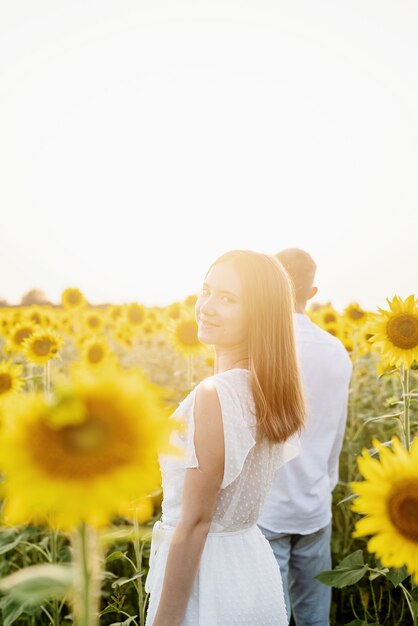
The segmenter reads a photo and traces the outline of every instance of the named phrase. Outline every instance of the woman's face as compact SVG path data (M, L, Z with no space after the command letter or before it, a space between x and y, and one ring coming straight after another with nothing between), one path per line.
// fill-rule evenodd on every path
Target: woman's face
M198 337L201 342L224 348L231 348L247 344L247 323L244 308L241 280L236 270L231 262L226 261L216 264L211 268L206 276L195 307L195 311L198 328Z

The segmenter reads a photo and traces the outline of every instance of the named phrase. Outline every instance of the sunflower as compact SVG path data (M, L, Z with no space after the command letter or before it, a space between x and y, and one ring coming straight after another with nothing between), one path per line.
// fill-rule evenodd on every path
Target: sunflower
M61 300L62 306L66 309L76 309L85 305L86 303L83 293L79 289L75 288L67 288L62 292L61 296Z
M111 352L108 345L105 340L100 337L91 337L85 341L83 347L83 362L89 366L94 366L102 363L109 358Z
M361 308L358 303L350 303L344 310L343 314L350 324L354 325L359 326L363 324L367 321L367 312Z
M192 294L188 296L187 296L184 301L185 306L190 308L194 309L198 297L196 294Z
M14 364L9 360L0 362L0 401L20 390L24 383L23 379L21 378L22 370L22 365Z
M127 323L126 319L119 319L112 329L113 338L115 342L124 347L130 349L134 347L134 339L131 325Z
M83 319L84 324L87 328L89 330L96 333L102 330L104 325L104 321L102 315L94 311L90 310L85 312Z
M191 316L184 315L179 319L170 323L169 330L169 337L175 349L185 356L193 355L198 353L205 348L198 338L198 327L195 318Z
M22 323L15 325L10 333L9 338L10 347L16 351L21 351L23 346L24 341L29 338L36 329L36 326L30 322Z
M311 319L323 329L328 330L328 327L334 327L340 323L340 316L331 304L327 304L322 306L318 309L314 311L311 310Z
M26 313L26 317L30 323L34 324L34 325L38 326L42 325L43 321L43 313L41 307L37 305L34 305L27 307L25 313Z
M401 568L404 564L418 582L418 438L413 442L410 452L404 449L398 439L393 437L391 451L377 441L372 441L379 453L379 460L372 458L366 449L358 459L359 470L366 481L352 483L351 488L359 497L354 501L353 510L367 515L356 523L354 537L373 535L368 544L368 550L376 555L385 567Z
M168 318L176 320L180 318L182 312L182 308L180 303L176 302L174 302L166 308L165 312L168 317Z
M125 314L126 318L130 325L137 327L141 325L144 321L146 316L145 308L143 305L136 303L132 303L127 305L125 309Z
M112 305L106 312L108 316L112 322L116 322L123 314L123 307L115 305Z
M367 327L368 332L372 335L370 341L380 348L383 356L389 363L398 367L402 364L405 369L409 369L414 360L418 360L418 302L412 294L404 301L396 295L391 302L388 298L387 301L391 311L382 310L379 306L379 313L371 315L371 320Z
M58 351L62 346L64 342L62 338L53 330L46 329L44 330L37 330L27 339L23 343L23 351L27 360L36 364L43 365L51 359L57 356Z
M160 391L149 383L139 371L125 371L111 366L90 372L84 371L72 372L70 383L65 387L56 389L49 402L40 394L25 395L20 401L11 420L4 427L0 444L0 464L5 477L4 490L4 521L9 524L33 522L54 524L58 529L69 530L84 522L96 527L106 525L113 516L127 514L133 500L143 497L161 486L157 458L159 452L176 452L168 443L173 421L167 418L167 410L162 404Z

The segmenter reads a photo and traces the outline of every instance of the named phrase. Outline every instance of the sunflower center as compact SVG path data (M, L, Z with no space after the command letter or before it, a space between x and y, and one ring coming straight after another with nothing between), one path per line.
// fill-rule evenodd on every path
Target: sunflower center
M328 313L324 315L324 322L327 323L331 323L336 321L336 317L335 314L331 313Z
M46 356L51 353L50 352L54 344L53 343L50 339L46 338L42 338L37 340L36 340L33 345L33 351L39 356Z
M39 314L40 313L32 313L30 318L32 322L36 324L40 324L41 322L41 318Z
M109 404L105 406L97 406L99 413L90 415L81 423L66 425L58 429L53 427L45 421L39 422L28 433L28 440L27 444L34 463L49 476L71 480L88 480L97 476L106 474L130 462L137 453L137 441L129 425L113 409Z
M15 342L19 345L27 338L32 334L32 330L28 328L23 328L19 330L15 334L14 338Z
M358 309L351 309L349 313L349 317L354 320L358 320L363 318L365 315L366 314L362 311Z
M198 345L199 343L197 332L198 328L196 323L193 321L186 321L179 324L177 328L177 337L180 343L184 345L193 346Z
M80 294L75 291L68 293L68 302L72 305L76 305L80 303L81 299Z
M387 333L390 340L396 347L403 349L412 349L418 346L418 317L407 313L400 313L390 319L387 324Z
M388 506L389 516L393 524L402 535L413 542L418 543L418 479L412 478L394 486L388 500Z
M63 443L67 449L77 454L89 454L99 449L105 438L106 434L102 423L98 420L90 419L83 423L78 425L73 425L62 428L60 432Z
M91 328L95 328L99 326L99 319L96 317L90 317L88 323Z
M129 313L128 315L130 322L134 324L141 324L144 318L144 313L142 309L138 306L134 306L129 309Z
M12 388L12 378L10 374L6 373L0 373L0 394L5 393L8 391Z
M94 345L89 349L88 354L88 358L91 363L97 363L103 359L104 353L102 347L98 345Z

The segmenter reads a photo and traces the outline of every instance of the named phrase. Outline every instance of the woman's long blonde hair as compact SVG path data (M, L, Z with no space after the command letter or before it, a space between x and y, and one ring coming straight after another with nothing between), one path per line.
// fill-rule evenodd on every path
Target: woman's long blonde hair
M280 262L272 256L247 250L234 250L219 257L213 265L225 262L232 262L242 281L244 305L248 327L248 356L256 414L258 435L272 442L283 442L296 432L300 432L304 422L305 407L295 343L293 314L294 310L294 295L292 283Z

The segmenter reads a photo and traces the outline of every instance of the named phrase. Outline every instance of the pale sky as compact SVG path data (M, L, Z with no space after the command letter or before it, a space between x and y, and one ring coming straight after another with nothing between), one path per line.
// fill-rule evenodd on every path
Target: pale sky
M227 249L246 248L272 253L287 247L303 247L317 260L318 301L331 300L338 309L355 300L370 310L386 304L385 297L418 295L417 243L418 221L418 3L414 0L271 0L99 0L0 0L0 296L15 304L32 287L40 288L55 302L65 287L78 286L92 303L136 301L163 305L199 290L208 265Z

